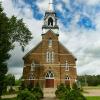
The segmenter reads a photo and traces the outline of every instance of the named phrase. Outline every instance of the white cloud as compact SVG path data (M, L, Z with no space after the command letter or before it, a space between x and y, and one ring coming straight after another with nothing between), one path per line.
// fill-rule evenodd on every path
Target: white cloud
M86 0L84 1L88 3L86 4L92 5L99 4L100 2L100 0Z
M9 70L7 74L11 74L10 73L14 75L15 75L16 79L17 79L21 78L23 70L23 68L22 67L18 67L12 66L13 67L9 67Z
M99 74L99 69L100 71L99 65L100 67L100 60L99 62L100 57L98 55L98 51L100 51L100 31L100 17L99 19L100 14L96 14L93 18L96 18L92 20L95 21L97 27L95 31L88 30L88 31L81 28L77 28L76 23L79 19L80 18L80 14L76 13L72 22L71 23L69 30L60 22L59 23L60 30L59 33L60 36L59 37L60 41L74 54L78 60L77 62L78 70L78 74ZM42 29L43 20L41 21L39 21L33 18L32 15L33 14L32 10L29 5L25 5L25 4L23 1L19 0L21 4L25 6L22 10L20 7L16 9L13 5L11 1L12 0L4 0L3 3L4 11L8 14L6 15L10 17L13 15L17 16L19 18L23 18L24 21L28 27L31 31L33 35L34 38L33 39L26 48L26 49L25 53L29 51L32 48L41 40ZM10 68L9 72L13 73L17 76L20 74L22 74L23 62L21 59L21 57L24 55L21 51L19 47L12 52L12 57L9 61L9 68ZM39 8L42 13L46 10L48 9L48 0L38 0L37 3L37 4ZM100 0L85 0L84 2L91 5L99 3ZM59 4L57 6L60 11L63 11L62 7L63 6ZM18 66L12 66L18 64L15 64L20 62L22 64ZM16 70L15 72L16 67L17 67L18 74L16 74ZM67 0L62 0L65 2L68 4L69 3L65 1ZM17 61L13 64L14 61L12 60L16 60ZM76 1L83 2L79 0L78 0ZM20 56L16 56L19 54L20 54ZM91 16L91 17L93 16L89 15L87 16ZM84 14L86 13L87 14L85 11Z
M61 12L63 12L62 5L61 3L57 5L56 8L58 10Z
M49 9L48 6L49 8L49 0L38 0L37 2L37 6L38 6L41 12L43 12Z

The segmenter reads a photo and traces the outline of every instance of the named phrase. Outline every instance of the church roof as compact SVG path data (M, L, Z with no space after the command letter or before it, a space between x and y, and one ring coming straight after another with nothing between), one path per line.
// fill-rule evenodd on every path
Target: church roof
M23 58L23 59L30 55L32 52L42 44L42 41L40 42L27 53Z
M67 51L68 55L74 56L73 57L76 61L77 59L73 54L73 53L66 48L60 41L59 44L60 49L64 49L66 53Z
M59 54L61 50L63 50L65 55L70 55L76 60L77 60L75 56L65 47L62 43L58 41L59 45ZM40 42L33 48L23 57L23 59L30 55L34 52L35 52L35 50L41 46L42 48L42 44L43 40ZM54 34L54 35L58 35L59 34L55 34L52 30L50 30L46 33L50 32ZM41 52L38 53L42 53L42 49ZM43 34L41 35L46 35L44 34Z

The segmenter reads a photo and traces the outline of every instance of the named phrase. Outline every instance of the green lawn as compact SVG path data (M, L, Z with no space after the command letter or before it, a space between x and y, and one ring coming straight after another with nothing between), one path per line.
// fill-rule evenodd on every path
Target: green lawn
M100 100L100 96L90 96L86 97L87 99L88 100Z
M85 98L87 98L87 100L100 100L100 96L90 96ZM11 98L13 99L1 99L4 100L16 100L16 98Z

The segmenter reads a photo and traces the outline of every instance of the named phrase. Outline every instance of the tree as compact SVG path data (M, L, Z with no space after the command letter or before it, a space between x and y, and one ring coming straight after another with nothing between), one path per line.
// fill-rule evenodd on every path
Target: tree
M8 70L6 61L10 58L9 50L10 51L12 49L14 49L14 42L18 42L21 45L22 49L23 51L24 49L24 48L32 38L32 35L28 28L27 28L25 24L24 24L22 19L18 19L14 16L13 16L10 18L7 17L5 13L4 13L0 2L0 97L2 94L2 92L5 85L5 76Z
M8 74L6 77L7 81L6 79L7 83L7 86L10 86L10 90L12 90L12 86L16 85L15 84L15 76L11 74Z
M22 92L21 90L17 97L17 100L37 100L35 97L31 92L27 90L23 90Z

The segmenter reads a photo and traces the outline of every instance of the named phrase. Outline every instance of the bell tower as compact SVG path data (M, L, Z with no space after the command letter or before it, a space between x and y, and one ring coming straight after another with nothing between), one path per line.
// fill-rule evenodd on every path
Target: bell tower
M57 19L56 12L54 10L54 5L53 0L49 0L49 4L48 9L45 13L44 19L44 23L42 27L43 33L44 35L47 31L52 30L55 34L59 34L58 33L59 28L57 24Z

